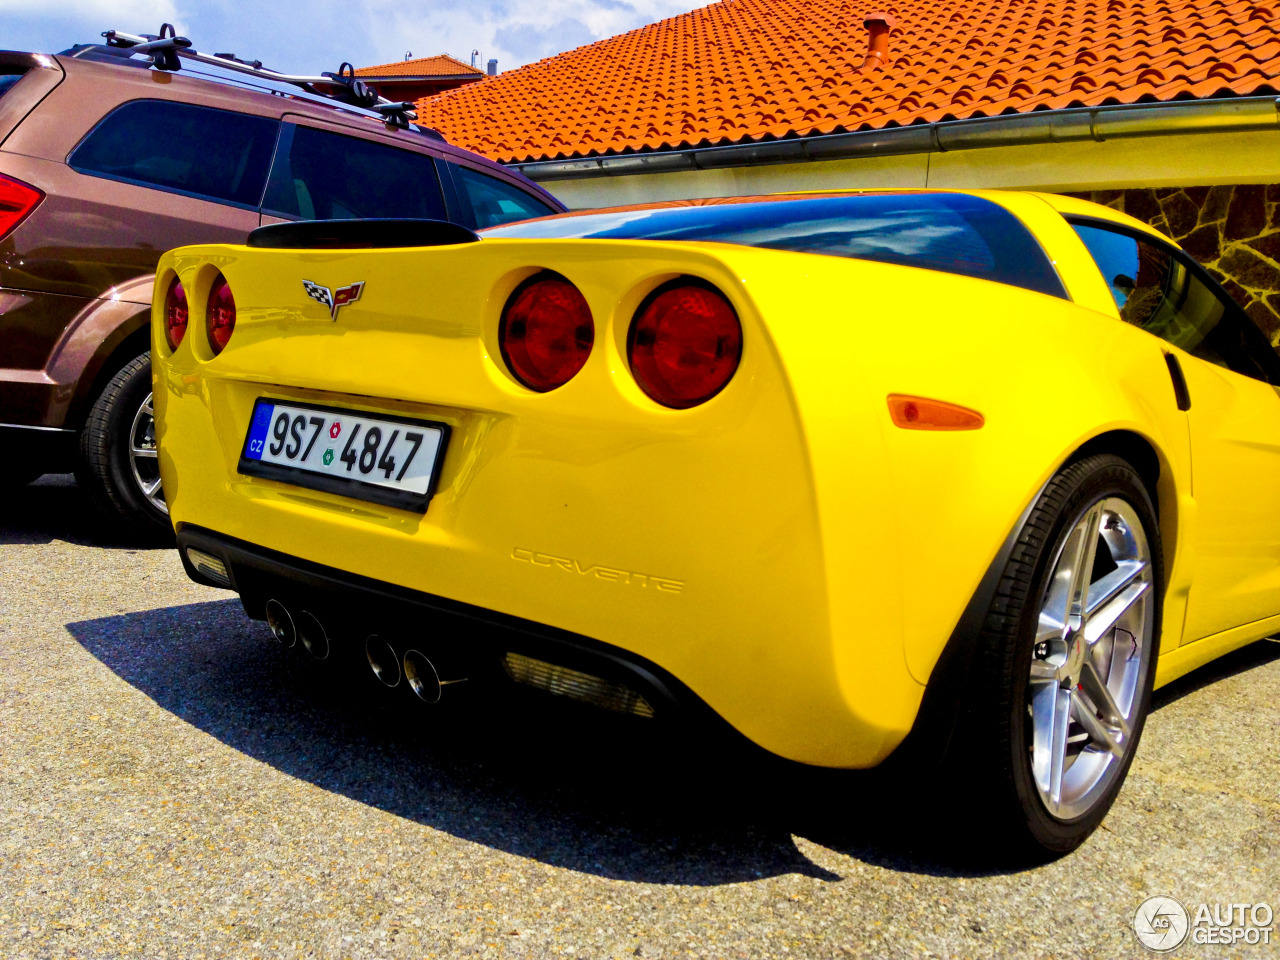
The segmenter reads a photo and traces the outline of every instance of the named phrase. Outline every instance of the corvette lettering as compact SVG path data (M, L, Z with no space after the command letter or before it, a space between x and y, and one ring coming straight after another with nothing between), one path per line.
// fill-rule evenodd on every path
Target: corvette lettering
M342 307L360 299L365 282L359 281L332 291L327 287L304 279L302 282L308 296L329 308L332 320L336 320L337 311Z
M574 559L560 557L522 548L515 547L511 555L514 560L529 563L533 565L559 569L582 577L593 576L598 579L653 588L659 592L681 593L685 586L685 582L596 564L586 565Z

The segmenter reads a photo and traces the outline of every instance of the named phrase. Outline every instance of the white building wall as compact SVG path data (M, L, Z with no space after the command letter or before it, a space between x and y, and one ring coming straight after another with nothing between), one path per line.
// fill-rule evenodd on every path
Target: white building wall
M773 193L777 192L861 188L989 188L1034 189L1061 192L1141 186L1147 187L1280 182L1280 130L1237 133L1192 134L1000 147L921 154L688 171L540 182L572 209L629 204L654 201Z

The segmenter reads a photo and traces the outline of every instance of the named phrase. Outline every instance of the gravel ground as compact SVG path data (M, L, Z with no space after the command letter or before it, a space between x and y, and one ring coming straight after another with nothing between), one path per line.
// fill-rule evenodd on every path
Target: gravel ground
M281 650L229 594L189 583L172 549L138 549L98 536L81 495L67 478L46 478L0 506L0 957L775 957L1147 957L1129 927L1135 908L1149 894L1169 894L1188 904L1266 901L1280 911L1280 643L1259 643L1161 692L1128 783L1102 829L1077 853L1037 869L1010 870L941 840L964 832L948 821L950 783L913 805L882 801L883 784L874 778L821 775L706 752L689 739L534 699L497 704L475 695L446 710L417 709L368 687L362 671ZM1187 942L1179 957L1280 957L1280 946L1197 946Z

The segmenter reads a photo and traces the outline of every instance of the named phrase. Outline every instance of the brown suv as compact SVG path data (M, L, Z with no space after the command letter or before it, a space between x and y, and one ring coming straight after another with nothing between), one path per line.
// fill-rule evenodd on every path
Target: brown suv
M152 420L148 322L155 264L166 249L198 242L241 242L258 225L291 219L420 218L452 221L473 228L562 211L564 206L530 181L410 124L409 104L386 104L346 74L291 79L226 55L202 56L170 31L169 39L108 34L110 45L79 46L56 56L0 51L0 444L0 487L24 484L44 473L74 469L80 484L114 522L140 532L169 529L159 478Z

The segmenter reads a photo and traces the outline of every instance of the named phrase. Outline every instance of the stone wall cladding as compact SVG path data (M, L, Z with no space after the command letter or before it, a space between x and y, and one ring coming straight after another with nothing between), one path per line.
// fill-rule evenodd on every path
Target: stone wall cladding
M1201 186L1107 190L1071 194L1116 209L1147 223L1171 237L1210 271L1271 339L1272 344L1280 347L1280 184L1249 184L1205 187Z

